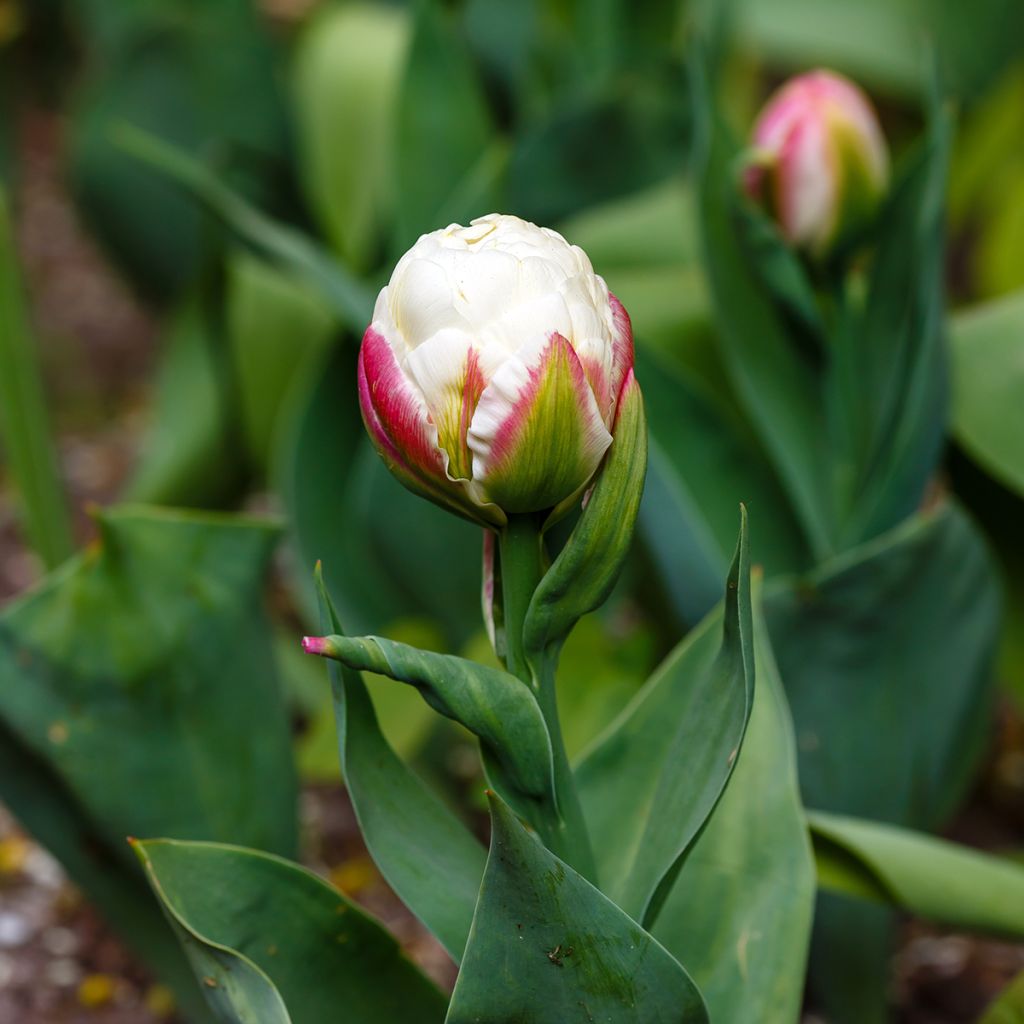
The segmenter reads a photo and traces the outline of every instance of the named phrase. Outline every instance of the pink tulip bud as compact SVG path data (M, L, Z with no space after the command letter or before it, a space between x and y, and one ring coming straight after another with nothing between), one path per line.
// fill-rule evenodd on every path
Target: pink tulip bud
M589 483L610 444L620 391L633 365L633 342L629 316L593 270L586 255L553 231L510 216L492 214L464 227L456 225L425 235L403 256L377 300L373 321L364 334L359 360L359 395L364 421L376 448L393 473L410 489L472 520L497 528L509 515L565 508Z
M888 184L889 166L888 149L873 107L861 89L846 78L829 71L817 70L791 79L773 94L758 117L753 134L754 150L745 183L747 191L771 210L788 242L817 256L824 255L844 231L871 216Z

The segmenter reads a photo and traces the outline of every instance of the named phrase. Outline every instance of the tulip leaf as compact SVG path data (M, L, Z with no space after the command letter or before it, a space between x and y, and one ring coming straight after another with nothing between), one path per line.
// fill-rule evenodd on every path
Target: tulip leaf
M834 891L866 899L883 900L921 917L954 928L980 930L1015 939L1024 938L1024 865L893 825L813 811L808 816L822 883Z
M120 123L112 131L115 143L134 157L160 171L171 180L195 195L245 244L271 262L293 271L297 277L306 281L325 299L341 323L361 333L372 318L373 296L367 287L306 235L265 215L220 180L212 171L180 149L130 124Z
M198 274L204 256L209 254L201 211L195 201L109 143L110 126L127 121L149 131L158 131L187 153L215 149L224 154L244 154L248 158L232 177L250 196L274 192L280 185L288 147L288 132L276 65L282 52L262 17L247 0L222 0L213 4L184 0L155 0L115 5L88 0L74 4L75 28L83 30L86 57L68 123L69 172L76 199L93 232L133 283L163 298L174 296Z
M796 774L796 755L788 709L765 626L756 601L754 608L754 645L757 685L747 733L730 783L685 862L654 928L654 934L681 962L689 964L715 1021L739 1021L756 1005L760 1024L791 1024L798 1019L805 986L806 958L814 907L815 871Z
M698 66L695 81L695 113L698 128L695 146L703 256L720 331L721 351L730 379L757 431L780 479L784 482L811 549L819 556L830 550L835 529L830 489L830 456L816 355L795 343L790 319L745 244L746 234L741 228L743 198L736 166L737 148L716 110L703 69Z
M524 626L524 644L530 656L550 656L560 648L577 622L586 614L604 603L618 578L629 552L642 493L647 461L647 431L642 396L635 378L631 378L621 396L612 441L585 506L568 540L540 582L530 602Z
M462 644L479 622L479 530L406 490L388 471L366 437L357 401L338 401L338 395L355 395L355 352L340 344L312 363L291 391L282 423L273 478L285 504L296 550L293 581L313 622L316 615L316 596L308 573L300 569L321 559L330 595L347 627L362 633L382 633L397 619L428 615L440 624L451 647Z
M307 366L332 342L337 322L321 296L287 270L280 270L242 251L232 253L227 263L225 328L227 333L242 430L252 462L261 470L267 467L276 442L281 411L285 406L290 388L303 377Z
M1020 440L1024 435L1024 337L1024 290L962 312L952 317L953 429L955 437L980 464L1004 484L1024 497L1024 453Z
M793 712L805 804L816 809L852 814L917 827L931 827L948 817L972 777L987 734L994 682L991 670L1001 603L992 562L975 527L957 505L948 501L870 543L857 548L803 576L774 581L766 588L765 611L777 658Z
M856 390L857 403L852 430L859 452L851 518L842 532L847 544L871 538L897 525L917 509L940 456L946 428L948 385L944 331L944 239L948 165L952 131L950 117L934 96L927 133L895 179L872 238L875 250L864 308L849 308L837 336L836 389Z
M0 737L5 769L0 775L0 798L47 845L108 918L172 984L179 976L180 954L157 915L147 915L141 875L123 840L126 835L151 833L216 840L236 839L280 853L292 853L295 843L295 788L287 715L277 686L268 631L260 606L259 588L277 531L264 523L162 510L124 507L98 514L99 541L0 614Z
M1001 605L992 562L976 529L956 505L946 502L803 576L776 580L765 589L766 617L793 714L804 803L812 808L928 829L947 819L971 782L988 735L994 683L993 664ZM888 955L886 913L881 907L832 898L822 901L816 921L813 975L831 1013L844 1021L876 1020L875 1008L884 1001L884 963Z
M301 173L305 189L324 231L346 265L359 272L370 268L394 204L394 113L408 48L411 21L406 10L377 4L360 2L320 10L303 33L295 58L293 78Z
M378 1024L382 1021L443 1021L446 999L405 957L392 935L317 875L294 863L258 851L216 843L186 842L155 839L133 843L151 884L192 963L199 986L218 1019L235 1024L315 1024L334 1018L342 1006L347 1024Z
M452 958L459 961L467 941L485 860L483 849L443 802L398 758L381 732L366 686L360 674L333 660L326 661L334 699L342 771L366 846L385 879L406 905L436 937ZM341 627L319 572L317 584L321 608L321 629L339 635Z
M978 1024L1024 1024L1024 973L1020 973L1001 994L986 1010Z
M509 792L535 801L553 798L551 742L542 712L530 687L512 674L459 657L434 653L378 637L351 638L335 634L318 639L316 652L339 661L352 670L372 672L414 686L429 705L442 714L458 722L479 738L482 746L507 777Z
M583 757L577 771L580 794L598 862L598 874L605 890L625 912L648 926L655 919L685 857L725 789L741 745L753 697L754 676L747 529L744 510L738 544L727 581L724 609L715 611L675 649L620 716Z
M35 341L30 335L6 193L0 187L0 442L10 480L16 493L22 530L43 563L51 569L71 555L73 548L71 525L51 440L48 414Z
M721 597L721 580L728 570L730 551L735 539L729 525L738 502L746 505L758 526L751 540L753 562L763 565L768 576L810 566L810 554L778 480L753 437L732 408L692 373L652 353L639 353L638 369L651 426L651 461L645 497L640 510L640 536L678 619L690 625L698 623Z
M448 1013L447 1024L470 1024L481 1021L514 1021L535 1024L551 1021L588 1021L705 1024L709 1021L700 993L682 966L656 941L604 895L540 844L497 797L491 796L491 850L467 949Z
M437 228L442 210L447 210L449 221L465 222L473 217L485 215L495 209L494 196L476 194L476 207L453 211L451 201L465 191L465 183L477 173L482 154L490 154L495 134L485 97L465 41L459 35L454 18L444 6L432 0L416 0L408 61L397 104L397 177L398 249L403 252L418 235Z
M198 291L188 294L169 318L156 380L155 392L142 449L143 454L125 490L124 499L131 502L196 507L224 506L238 496L244 482L246 464L240 455L231 420L232 409L227 362L208 296Z

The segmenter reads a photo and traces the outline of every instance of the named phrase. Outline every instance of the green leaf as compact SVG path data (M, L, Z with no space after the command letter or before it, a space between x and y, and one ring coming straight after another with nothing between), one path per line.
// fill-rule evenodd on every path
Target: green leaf
M188 295L172 317L166 332L141 458L126 487L124 498L132 502L195 507L226 505L240 492L247 467L233 435L230 372L219 330L207 295L198 292Z
M869 899L884 900L918 916L955 928L984 931L1016 939L1024 937L1024 868L1020 864L943 840L885 824L819 812L807 812L822 881L835 891Z
M718 601L734 537L730 535L732 516L738 503L746 505L758 524L752 542L752 558L770 575L810 566L810 554L777 479L749 431L736 414L695 375L650 354L639 353L638 370L650 419L652 454L647 489L640 513L640 535L678 617L689 625L699 622Z
M409 45L410 19L406 10L368 3L354 3L322 10L305 31L295 55L293 81L300 153L299 165L306 191L328 238L347 266L361 272L369 269L395 201L394 120L398 91Z
M246 0L226 0L212 5L189 0L152 0L128 5L114 18L90 1L85 27L88 31L99 18L109 19L109 29L94 32L69 124L70 174L76 197L92 229L133 282L161 297L174 295L198 272L204 248L202 216L195 202L109 144L111 125L124 121L161 134L183 150L194 153L215 148L222 157L245 153L244 175L234 175L235 185L251 198L275 190L287 145L285 110L273 71L279 52L263 20Z
M1024 448L1019 440L1024 436L1024 336L1024 291L1010 295L962 312L952 318L953 429L955 437L980 464L1002 482L1024 497Z
M618 719L582 759L577 770L581 798L593 842L602 887L624 911L648 926L655 919L684 859L726 787L742 741L753 697L754 675L746 518L744 511L737 548L727 582L724 611L713 613L676 648Z
M0 614L0 729L6 769L0 776L0 797L46 843L102 911L172 983L181 960L165 929L156 930L140 907L141 877L123 841L126 834L161 833L169 836L243 840L250 845L290 854L295 844L295 791L288 721L274 673L269 636L258 593L276 532L266 525L218 517L125 507L100 514L100 541Z
M429 616L440 624L451 647L461 645L480 621L479 529L407 491L389 472L368 441L356 400L355 351L341 344L311 365L292 390L282 420L273 478L284 503L297 552L292 580L314 622L316 599L308 573L300 569L321 559L329 591L345 623L361 633L380 633L400 618Z
M699 992L681 965L654 939L570 867L558 860L527 832L500 800L491 796L492 835L491 850L466 954L447 1016L447 1024L514 1021L533 1024L556 1020L705 1024L709 1020Z
M741 209L748 201L742 195L736 171L737 148L717 112L702 68L697 67L694 101L699 135L695 144L702 248L720 334L722 356L734 387L790 497L811 549L820 557L831 548L834 518L829 487L829 455L825 416L815 360L795 343L792 327L747 246L741 225Z
M226 326L242 428L251 457L257 466L265 467L270 457L281 413L289 390L333 338L336 322L321 296L300 280L242 252L236 252L227 261Z
M629 552L642 494L647 461L647 433L643 399L634 378L620 397L613 438L585 507L568 540L538 585L530 601L524 625L524 645L530 657L555 656L578 621L605 602L619 576Z
M509 207L538 223L556 223L591 206L633 193L662 181L684 164L690 136L685 77L675 61L653 58L650 51L644 53L645 74L627 73L606 84L565 91L555 96L549 115L539 119L517 135L509 166ZM579 57L578 41L573 39L570 54Z
M970 783L988 734L994 681L991 672L1001 604L991 560L974 525L955 504L947 502L877 539L825 564L805 576L776 581L767 587L765 609L777 659L793 711L804 800L810 807L929 828L946 819Z
M978 1024L1024 1024L1024 973L1018 975L988 1009L980 1020Z
M195 195L244 243L271 262L290 270L320 293L342 323L360 334L372 318L373 295L364 283L351 274L306 235L267 216L251 205L238 193L223 183L216 174L178 148L128 123L120 122L110 130L114 143L137 159L160 171L169 179Z
M443 1021L446 998L405 958L393 936L325 881L299 865L257 851L229 845L156 839L133 843L152 886L191 961L199 985L219 1020L246 1024L317 1024L336 1016L341 1006L349 1024L379 1024L383 1021Z
M850 521L844 524L844 539L847 545L867 540L897 525L918 508L939 460L946 430L948 374L944 329L944 246L947 179L952 123L938 96L932 96L927 132L893 183L874 236L875 252L863 309L848 310L834 340L843 357L836 360L836 372L826 386L855 393L857 406L852 415L857 448L854 455L856 478Z
M0 442L11 482L16 489L23 531L45 566L51 569L71 555L73 548L71 528L51 439L45 399L35 344L29 332L6 196L0 189Z
M338 661L355 671L368 671L414 686L433 709L458 722L479 738L484 751L500 765L511 786L510 801L515 806L517 793L531 800L551 799L553 795L551 742L542 712L529 686L509 673L458 657L430 652L378 637L349 638L338 634L320 638L316 653Z
M435 0L420 0L415 4L412 41L397 108L397 206L399 229L396 241L401 252L420 234L442 226L441 210L449 211L446 223L454 219L461 222L491 212L495 205L492 195L476 195L473 206L453 212L452 200L458 200L467 178L471 178L482 156L491 149L495 134L486 102L466 45L447 9Z
M466 945L484 865L484 852L468 830L442 802L396 755L382 735L365 684L359 674L331 660L327 663L334 699L342 773L368 850L386 880L413 914L434 934L452 958L458 962ZM321 629L340 635L341 627L319 573L317 582L321 609Z
M713 1021L742 1021L750 1007L756 1007L759 1024L791 1024L799 1018L805 983L806 957L814 907L815 871L796 774L796 755L788 709L766 630L756 600L754 612L754 644L757 684L750 719L739 758L728 787L689 854L654 929L655 936L682 962L690 964L695 982L701 987Z

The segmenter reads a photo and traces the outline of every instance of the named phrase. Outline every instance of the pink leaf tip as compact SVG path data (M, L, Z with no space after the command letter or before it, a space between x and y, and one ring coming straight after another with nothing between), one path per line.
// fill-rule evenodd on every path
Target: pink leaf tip
M307 653L324 656L327 654L328 645L327 638L321 637L305 636L302 640L302 644L303 650Z

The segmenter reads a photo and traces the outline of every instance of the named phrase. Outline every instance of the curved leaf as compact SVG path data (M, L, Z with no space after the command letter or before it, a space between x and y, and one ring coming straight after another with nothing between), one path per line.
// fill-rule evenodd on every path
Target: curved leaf
M327 236L346 264L359 272L369 268L394 201L394 115L399 86L408 50L411 21L406 10L363 2L321 9L305 32L295 56L293 77L300 155L299 165L307 193Z
M976 460L1002 482L1024 497L1024 403L1020 400L1024 391L1024 290L954 315L951 321L951 343L953 379L953 430L957 439Z
M805 984L806 960L814 908L815 873L796 773L796 755L788 709L763 620L755 600L754 639L757 685L746 735L729 785L689 854L654 929L655 936L692 971L715 1021L741 1021L756 1006L758 1024L792 1024L799 1019Z
M336 1017L341 1006L346 1024L379 1024L383 1021L443 1021L446 999L403 955L392 935L329 884L300 865L256 851L229 845L155 839L132 844L189 958L202 990L219 1019L237 1024L318 1024Z
M744 511L739 540L727 583L724 611L714 612L675 649L617 720L583 757L577 771L581 799L593 842L602 886L623 910L647 925L654 920L684 857L705 824L729 780L742 741L753 697L754 677L747 531Z
M875 900L883 899L916 915L954 927L986 931L1018 939L1024 936L1024 865L959 845L890 825L815 811L807 813L823 882L837 892Z
M509 673L462 658L425 651L378 637L348 638L339 634L313 639L309 651L339 661L352 670L372 672L414 686L433 709L458 722L479 738L485 750L502 766L513 786L525 796L544 800L552 796L552 763L551 742L540 707L529 686Z
M327 666L333 692L342 772L366 844L379 870L411 912L421 920L457 962L461 957L469 931L485 861L484 850L441 800L396 755L381 732L367 689L359 673L328 659ZM341 628L318 571L317 583L321 612L321 629L338 634Z
M577 622L586 614L603 604L611 592L629 552L642 493L647 459L647 433L642 394L633 378L623 394L617 417L612 443L581 515L565 545L541 580L531 599L524 625L524 645L529 655L551 654L559 649Z
M447 1024L515 1021L524 1024L546 1024L551 1021L600 1021L615 1024L642 1021L646 1024L705 1024L709 1021L700 993L680 964L654 939L581 876L559 860L529 834L500 800L491 795L492 838L490 854L470 937L446 1020Z

